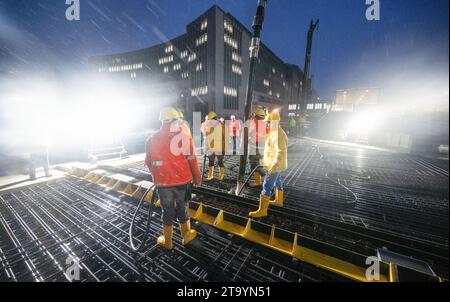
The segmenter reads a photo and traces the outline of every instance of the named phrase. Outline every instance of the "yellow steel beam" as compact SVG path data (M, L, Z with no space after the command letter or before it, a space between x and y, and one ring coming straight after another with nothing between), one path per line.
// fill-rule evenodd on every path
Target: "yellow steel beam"
M217 212L217 215L208 214L205 210L206 206L202 203L191 202L198 207L195 209L189 208L190 217L195 220L205 223L218 229L240 237L260 245L316 266L343 276L356 281L367 282L374 282L366 278L366 268L359 266L302 246L301 237L296 233L282 231L291 235L292 241L280 238L276 235L278 230L282 230L273 225L268 226L271 230L270 234L263 233L252 228L254 221L249 218L244 226L225 219L225 212L219 209L209 208ZM101 170L93 171L84 171L78 168L68 173L70 175L101 186L112 189L112 190L136 199L140 199L147 190L143 186L117 179ZM380 282L384 282L395 281L395 277L390 269L390 276L380 275ZM146 201L151 200L151 192L145 198Z
M219 213L215 216L205 213L204 209L205 207L201 202L196 209L189 209L189 213L191 218L202 222L229 233L271 249L316 266L333 272L356 281L367 282L374 282L366 278L366 268L358 266L342 260L324 254L301 246L298 233L291 233L294 239L292 242L279 238L275 236L277 229L273 224L270 235L252 229L253 220L249 218L245 227L241 225L228 221L224 220L224 211L217 209ZM379 282L386 282L390 281L388 277L381 275Z

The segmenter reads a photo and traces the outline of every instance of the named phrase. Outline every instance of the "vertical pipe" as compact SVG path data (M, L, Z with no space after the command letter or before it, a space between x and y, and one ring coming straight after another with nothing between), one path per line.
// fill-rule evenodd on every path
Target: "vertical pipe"
M257 9L255 17L252 26L253 32L250 49L250 70L248 83L247 87L245 109L245 120L248 121L250 117L252 106L253 93L254 79L254 72L258 57L260 48L260 40L261 32L264 20L264 15L268 0L259 0ZM245 172L246 168L246 164L248 153L248 127L244 127L244 135L243 139L244 149L244 154L240 156L240 163L237 184L236 192L239 192L240 188L244 185Z
M304 65L302 85L303 86L302 93L301 111L306 111L306 107L308 95L311 87L309 77L312 52L313 35L319 23L319 19L318 21L317 19L315 23L312 19L310 25L309 30L307 36L307 44L305 56L305 61Z

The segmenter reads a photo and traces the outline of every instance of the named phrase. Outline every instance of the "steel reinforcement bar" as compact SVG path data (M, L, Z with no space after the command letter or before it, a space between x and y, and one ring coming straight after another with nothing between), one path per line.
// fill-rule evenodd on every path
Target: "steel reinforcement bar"
M225 212L222 210L199 203L192 202L190 210L192 218L219 229L303 261L346 277L353 280L364 281L369 281L366 276L365 262L368 255L361 254L293 232L286 231L273 225L269 225ZM110 175L105 171L87 171L80 169L75 169L69 174L111 189L130 197L137 198L141 197L145 188L139 181L130 182L124 181L121 177ZM230 201L249 204L249 201L241 197L224 196L217 192L206 192L201 188L201 194L207 194L212 197L225 198ZM386 263L384 273L379 281L392 281L396 279L389 270L394 268L392 263ZM276 213L289 217L293 213L284 213L285 209L275 209ZM342 230L336 225L332 225L333 230ZM372 241L378 238L366 234ZM349 235L356 235L356 232L350 232ZM390 243L386 238L383 242Z

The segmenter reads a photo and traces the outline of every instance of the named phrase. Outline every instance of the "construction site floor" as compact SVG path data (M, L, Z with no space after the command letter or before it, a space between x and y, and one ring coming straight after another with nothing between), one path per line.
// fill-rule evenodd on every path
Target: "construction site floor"
M0 194L0 281L68 281L67 258L79 259L81 266L81 281L346 281L344 277L252 243L199 222L194 226L199 234L195 243L187 247L182 247L178 227L175 231L175 250L167 253L155 245L156 238L162 233L160 211L156 211L152 220L148 242L143 254L133 253L129 246L129 227L138 202L113 191L79 179L52 172L53 179L43 179L29 184L23 176L8 179L11 185L2 185ZM345 145L313 140L294 140L289 149L289 169L283 174L285 187L285 210L293 213L288 220L274 214L258 220L266 224L306 235L355 252L370 250L381 247L323 230L314 223L306 225L297 213L306 213L312 217L329 219L343 226L356 226L362 229L387 232L416 240L448 250L448 160L426 158L356 145ZM239 165L239 156L227 156L225 181L204 182L202 188L222 193L220 199L196 193L195 200L245 218L254 209L261 189L245 187L242 195L255 203L251 206L229 202L226 192L234 193ZM125 159L104 161L96 165L82 164L86 169L108 167L150 178L143 164L144 155L138 154ZM137 217L135 240L139 241L143 236L147 210L144 206ZM443 266L436 268L448 276L448 252ZM58 167L63 170L69 169L72 163ZM198 157L203 168L203 157Z
M77 259L81 265L80 281L269 281L346 281L342 277L297 261L201 224L193 226L198 230L198 239L188 247L182 247L178 228L175 229L174 241L175 247L173 252L168 252L156 246L156 238L162 233L160 211L156 212L151 224L148 245L143 254L135 254L130 249L128 232L133 214L136 208L136 200L120 199L117 193L103 191L96 185L71 178L64 178L21 188L0 195L0 281L66 281L71 279L67 271L71 259ZM136 222L136 235L134 239L137 243L144 234L147 209L143 207Z
M309 140L299 140L289 148L288 154L289 162L289 169L283 173L285 192L285 208L299 210L331 218L344 223L391 231L448 245L449 233L449 179L448 160L436 159L427 159L422 157L375 148L354 145L338 144ZM239 168L239 156L227 156L225 160L225 177L224 181L203 182L203 187L230 193L234 193L237 181L237 175ZM256 201L262 188L251 188L247 186L241 194ZM148 172L142 161L120 166L131 171ZM222 206L229 211L245 215L251 209L237 208L223 200ZM199 157L199 161L203 168L204 158ZM218 173L216 166L216 178Z

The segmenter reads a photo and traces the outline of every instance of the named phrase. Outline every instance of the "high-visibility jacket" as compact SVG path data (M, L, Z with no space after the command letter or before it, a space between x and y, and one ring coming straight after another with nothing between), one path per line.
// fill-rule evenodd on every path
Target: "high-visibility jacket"
M205 145L207 153L214 153L217 155L224 155L228 147L228 132L226 128L225 123L215 120L207 120L202 127L202 132L205 137Z
M241 126L240 121L236 120L231 120L229 123L229 132L231 137L235 137L239 135L241 128Z
M277 173L285 171L288 167L287 153L288 143L288 139L286 134L280 126L275 129L271 129L270 133L268 134L266 142L264 151L263 164L264 168L271 173Z
M152 176L154 184L158 187L170 187L184 185L190 183L193 179L196 184L201 182L201 174L196 156L194 143L191 136L186 133L184 127L180 127L180 125L175 122L173 123L164 124L158 132L154 134L147 140L145 164L149 169Z
M296 128L297 124L296 120L294 119L296 118L291 118L290 121L290 127L292 128Z
M268 133L267 124L264 120L251 119L253 120L250 120L249 129L249 142L254 143L258 142L259 143L263 143L267 140L266 139Z

